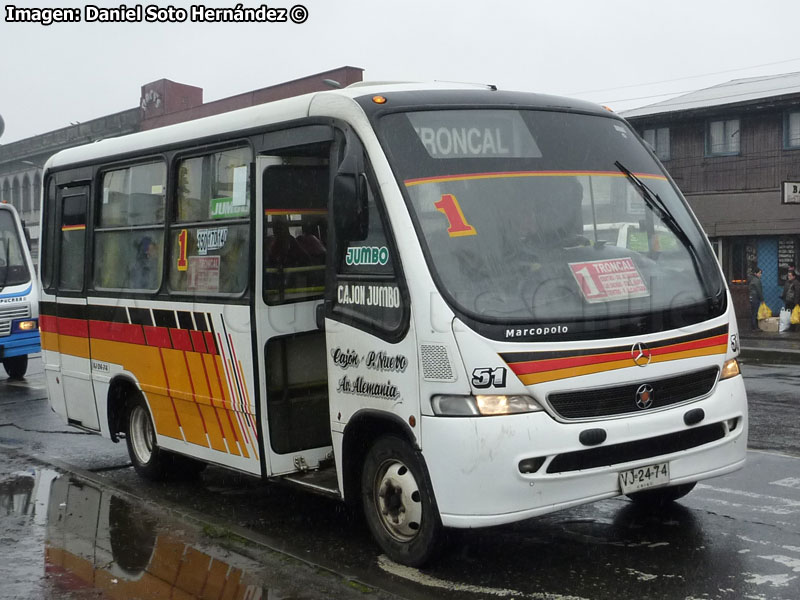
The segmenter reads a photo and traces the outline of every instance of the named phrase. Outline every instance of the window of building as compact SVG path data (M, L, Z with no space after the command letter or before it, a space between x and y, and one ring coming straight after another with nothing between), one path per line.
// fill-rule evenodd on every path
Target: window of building
M97 224L95 229L94 266L94 284L96 289L122 289L154 291L160 287L162 275L166 179L166 165L160 161L104 172L102 179L102 192L97 213Z
M32 211L31 193L32 193L31 187L30 180L27 174L23 177L22 190L21 209L21 213L26 216L28 212Z
M643 130L643 138L653 149L657 156L661 160L670 160L670 135L669 128L651 128Z
M784 148L791 149L796 148L800 148L800 111L786 113L784 117Z
M169 282L171 291L197 295L242 294L246 289L249 273L249 223L251 201L250 182L250 164L253 156L249 147L239 147L185 159L177 164L177 193L174 224L170 228L170 257Z
M707 122L706 137L706 155L712 156L719 155L735 155L739 153L740 145L740 119L729 119L727 120L715 120Z
M753 272L758 265L758 255L756 241L752 238L737 237L731 239L728 253L726 257L727 269L726 269L730 282L734 284L743 284L747 283L748 276Z

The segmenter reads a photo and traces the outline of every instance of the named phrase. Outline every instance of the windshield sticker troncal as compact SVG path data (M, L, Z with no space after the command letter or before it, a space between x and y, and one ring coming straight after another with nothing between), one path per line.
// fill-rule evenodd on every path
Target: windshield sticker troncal
M500 356L525 386L577 376L604 372L636 366L635 360L640 350L633 351L637 345L631 346L627 345L583 350L501 353ZM727 353L728 344L728 325L718 327L694 334L653 342L648 342L647 347L651 363L661 362Z
M586 301L590 303L605 302L649 296L647 287L632 258L620 258L582 262L568 263L572 274L577 282L578 286Z

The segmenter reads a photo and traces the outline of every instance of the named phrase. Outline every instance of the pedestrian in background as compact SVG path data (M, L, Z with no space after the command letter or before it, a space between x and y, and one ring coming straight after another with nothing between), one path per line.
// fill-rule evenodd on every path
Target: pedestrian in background
M787 277L781 297L784 301L785 308L791 311L796 304L800 303L800 282L797 278L796 273L792 270L788 270Z
M756 265L748 280L748 290L751 313L751 327L753 331L758 330L758 313L760 305L764 301L763 288L761 279L762 273L762 269Z
M798 280L795 271L789 270L787 274L787 279L780 297L784 300L785 309L793 312L794 308L800 301L800 280ZM791 323L790 330L797 330L798 326L796 323Z

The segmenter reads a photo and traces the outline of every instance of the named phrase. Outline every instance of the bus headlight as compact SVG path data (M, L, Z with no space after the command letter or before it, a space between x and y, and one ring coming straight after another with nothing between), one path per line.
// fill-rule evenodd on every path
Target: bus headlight
M729 378L734 377L740 374L740 370L737 359L732 359L725 362L722 369L720 380L728 379Z
M431 402L434 413L441 416L478 416L503 415L542 411L542 407L533 397L524 395L478 395L474 396L458 395L437 395L432 398Z
M12 322L12 331L16 331L23 332L32 331L37 330L38 326L37 320L21 320Z

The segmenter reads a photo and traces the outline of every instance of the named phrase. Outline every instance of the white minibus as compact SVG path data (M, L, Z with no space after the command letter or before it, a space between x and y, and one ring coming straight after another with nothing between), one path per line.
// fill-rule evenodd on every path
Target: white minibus
M747 401L738 366L738 333L731 298L708 240L673 181L628 123L611 111L583 101L469 85L374 84L310 94L62 151L49 159L44 173L41 325L46 377L51 406L71 425L127 443L132 464L143 477L164 478L193 473L210 463L271 480L288 482L360 506L379 546L393 561L419 566L436 556L448 529L499 525L622 494L652 506L682 498L700 480L728 473L744 465L747 441ZM637 223L636 247L601 243L592 232L609 223ZM667 254L658 245L665 231L677 241Z

